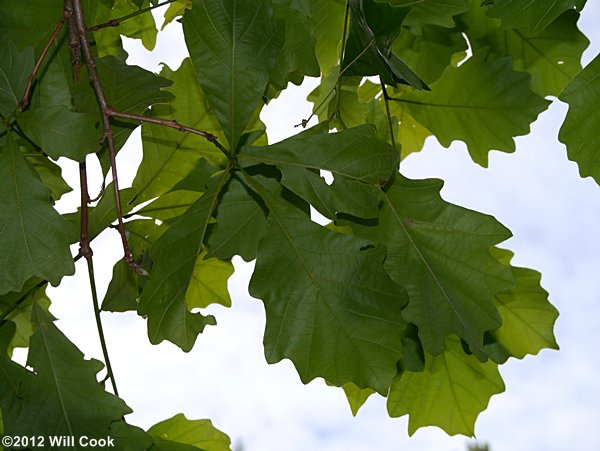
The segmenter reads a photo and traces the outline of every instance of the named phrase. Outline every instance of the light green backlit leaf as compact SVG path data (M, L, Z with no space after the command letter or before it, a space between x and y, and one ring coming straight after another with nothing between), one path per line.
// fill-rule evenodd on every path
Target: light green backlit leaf
M600 185L600 136L597 125L600 121L600 110L597 106L600 101L600 57L596 57L565 89L559 99L569 104L568 112L559 134L559 140L566 144L569 160L576 162L579 167L579 172L582 177L591 176Z
M469 436L474 436L474 425L477 415L487 407L490 397L504 391L504 384L498 370L497 364L491 361L483 363L479 361L472 355L465 354L459 340L450 336L446 341L445 351L436 357L426 354L424 371L420 372L405 371L392 383L387 404L390 416L395 417L409 414L409 435L414 434L418 428L433 425L441 428L450 435L462 434Z
M198 135L180 132L176 130L152 124L145 124L142 129L143 151L143 159L132 185L138 193L136 201L142 202L163 194L180 182L194 169L202 157L215 166L223 166L225 161L224 155L213 145ZM187 126L218 135L219 123L212 114L202 91L196 80L190 59L185 59L175 72L165 65L161 74L174 82L166 90L176 97L167 105L157 105L152 110L151 115L165 119L174 119Z
M433 133L443 146L447 147L455 140L462 140L467 146L473 160L483 166L487 166L489 150L497 150L511 152L515 149L514 137L528 133L530 125L547 106L549 102L531 91L529 75L511 70L511 62L508 57L486 62L481 58L473 56L458 68L449 67L438 81L431 85L431 91L418 91L402 93L398 96L398 100L411 116Z
M523 28L530 37L541 32L561 14L565 11L574 9L580 12L587 0L554 0L550 2L546 0L530 0L526 1L504 0L494 0L489 8L488 15L492 17L501 19L504 26L508 28Z
M497 363L503 363L509 357L515 357L521 359L527 355L534 355L544 348L558 349L553 330L555 322L558 316L558 312L554 306L548 302L548 294L540 285L541 275L536 271L530 269L510 266L510 259L514 256L512 252L494 247L492 254L510 267L517 281L517 287L496 295L496 301L502 320L502 326L489 334L495 340L492 346L486 348ZM495 349L499 350L500 354L493 353Z
M155 440L159 445L163 445L163 440L177 444L190 445L195 448L190 449L199 449L207 451L230 451L231 442L229 438L226 434L215 428L210 420L189 420L182 414L178 414L173 417L156 424L147 431ZM164 449L171 449L179 451L178 447ZM180 448L186 450L190 448Z

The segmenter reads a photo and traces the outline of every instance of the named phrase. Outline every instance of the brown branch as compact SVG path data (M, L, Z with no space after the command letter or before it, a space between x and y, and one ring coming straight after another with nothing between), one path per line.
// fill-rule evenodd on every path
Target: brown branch
M121 17L119 18L109 20L108 22L89 27L87 28L88 32L94 32L104 28L113 27L117 27L124 21L144 13L148 12L152 10L174 2L176 0L168 0L161 3L144 8L140 9L137 11Z
M107 111L108 115L113 117L137 121L151 123L172 128L181 132L187 132L198 135L204 138L215 145L220 150L229 158L231 158L231 153L221 145L216 136L208 132L200 130L187 126L181 124L174 120L169 120L149 117L141 115L120 112L116 111L109 107Z
M28 79L24 94L17 106L16 113L23 111L27 107L29 103L33 83L42 63L46 56L51 46L56 39L66 20L65 16L63 15L56 26L38 59Z
M87 35L87 30L82 7L81 0L73 0L73 8L76 25L83 52L87 65L89 78L97 98L101 113L103 125L103 133L101 141L107 143L111 165L111 170L112 174L119 233L121 237L125 262L137 272L145 275L145 271L136 264L128 244L126 233L124 226L117 171L116 160L116 150L113 135L113 131L110 122L109 108L105 94L101 83L99 77L94 56Z
M81 46L77 29L76 21L73 12L73 0L64 0L64 17L67 19L68 27L69 47L70 49L72 69L72 76L74 81L78 81L80 77L81 63Z

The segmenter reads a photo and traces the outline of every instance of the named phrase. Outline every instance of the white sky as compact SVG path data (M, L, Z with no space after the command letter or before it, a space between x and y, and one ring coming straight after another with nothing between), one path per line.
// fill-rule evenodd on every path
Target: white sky
M517 253L513 263L542 271L542 283L561 313L556 330L561 352L543 351L538 357L513 360L500 368L508 390L492 398L489 408L480 417L475 430L480 441L488 443L493 451L563 451L567 449L600 449L600 390L599 318L600 222L600 188L590 179L580 180L576 166L566 159L565 147L557 141L557 133L567 108L557 103L536 122L529 136L517 139L516 154L491 153L489 169L483 169L472 163L462 142L443 150L434 140L428 140L425 150L406 159L401 171L410 178L442 178L446 183L442 196L450 202L492 214L513 231L514 237L504 245ZM187 355L168 342L154 347L147 340L145 321L133 314L103 314L109 349L121 395L134 411L127 421L145 428L182 411L189 418L208 418L248 451L357 451L370 450L437 451L466 450L467 438L449 437L437 428L425 428L408 438L406 418L389 419L383 399L372 397L354 419L341 390L325 386L321 380L303 386L290 361L267 366L262 349L264 310L261 302L250 298L246 290L252 265L235 265L239 269L230 281L233 309L212 308L219 324L200 335L193 350ZM76 276L65 278L60 288L48 289L60 327L87 355L102 359L96 334L85 266L79 261ZM295 88L272 103L263 115L270 137L277 140L298 131L292 127L309 114L311 105L301 101L308 89ZM151 55L134 43L130 62L157 70L156 62L167 60L174 69L182 57L174 40L179 24L169 25ZM107 268L97 274L102 297L111 276L112 265L123 255L115 232L109 230L93 242L96 268ZM592 42L586 62L600 50L600 4L589 0L580 25ZM139 141L134 140L119 155L123 186L130 184L134 174L123 168L136 168L142 156ZM65 175L73 188L77 186L77 166L65 161ZM66 195L62 207L72 210L78 201L78 194Z

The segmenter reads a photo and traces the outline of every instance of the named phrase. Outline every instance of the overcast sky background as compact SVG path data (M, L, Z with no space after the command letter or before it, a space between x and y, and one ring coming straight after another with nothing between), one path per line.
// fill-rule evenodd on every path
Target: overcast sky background
M402 163L402 173L411 178L442 178L446 183L441 195L450 202L494 215L513 232L514 237L502 244L517 254L512 264L538 269L542 274L542 284L561 313L555 329L561 351L542 351L540 355L522 360L512 359L500 368L507 388L505 393L493 397L487 410L480 416L475 430L479 441L490 445L492 451L563 451L567 449L600 450L600 354L597 349L600 342L600 188L592 179L580 179L576 165L567 160L565 147L558 142L557 135L567 108L557 102L533 124L531 135L517 139L517 152L511 155L492 151L488 170L473 164L462 142L445 149L429 138L423 151L410 156ZM188 355L169 343L153 346L147 341L146 322L134 313L103 315L109 350L121 395L134 411L127 421L145 428L183 411L189 419L208 418L247 451L361 451L365 450L442 451L466 450L469 439L449 436L437 428L422 428L410 439L407 434L407 418L389 419L383 398L373 396L354 419L341 389L328 387L320 380L303 385L290 361L267 366L263 353L264 304L246 293L252 265L238 264L229 285L233 301L231 310L217 306L209 311L217 317L218 326L207 328ZM61 287L48 289L59 328L87 354L101 360L85 266L80 260L75 276L64 279ZM292 88L265 108L263 115L271 143L297 132L292 126L310 114L311 105L303 100L310 87ZM128 39L129 62L157 71L159 62L166 62L175 70L185 55L176 41L181 29L176 22L166 27L152 54ZM123 256L117 233L108 230L92 243L99 288L102 297L111 278L112 265ZM586 64L600 51L600 3L589 0L579 26L592 42L583 59ZM130 185L142 155L138 132L118 157L122 188ZM73 211L79 200L77 164L62 160L66 179L77 192L65 196L59 206L62 211ZM91 187L100 187L97 169Z

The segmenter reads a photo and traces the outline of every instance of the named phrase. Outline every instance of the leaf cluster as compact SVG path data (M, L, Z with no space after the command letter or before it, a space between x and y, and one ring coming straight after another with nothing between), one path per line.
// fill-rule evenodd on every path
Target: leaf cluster
M265 356L269 363L290 359L304 384L319 377L345 391L354 414L372 393L386 397L389 416L409 415L409 433L432 424L451 434L474 435L474 421L493 395L505 390L497 367L509 360L557 347L552 328L558 315L534 270L511 266L512 253L498 246L512 235L496 218L446 202L441 196L442 180L410 180L399 169L404 156L420 150L429 135L447 147L454 140L464 141L474 162L486 166L490 150L514 152L514 137L528 133L530 125L550 104L549 95L570 103L570 109L559 135L582 174L600 182L597 100L600 64L597 59L582 71L579 58L589 42L576 26L584 0L543 1L477 0L171 0L164 21L181 20L189 57L177 68L163 67L159 75L127 64L121 36L138 39L151 50L158 32L150 11L159 2L144 0L34 0L27 2L0 0L0 122L0 345L0 407L5 435L112 435L122 450L229 450L229 439L207 420L188 420L180 414L145 431L124 422L129 409L116 392L111 394L97 378L104 365L83 355L56 327L43 288L74 273L73 259L91 257L86 246L105 229L117 226L122 233L126 259L117 263L101 308L105 311L135 311L146 320L151 344L167 340L189 352L206 326L216 325L216 318L201 311L211 304L232 305L227 288L234 255L256 263L248 291L266 305ZM320 75L322 83L309 95L314 115L301 121L305 129L281 142L269 144L259 112L291 83ZM131 188L118 190L114 156L141 123L144 154ZM61 157L77 161L82 169L80 212L60 215L53 205L69 189L55 161ZM113 170L113 181L93 203L86 197L85 164L96 154L105 175ZM91 54L76 45L67 4L82 8ZM30 348L26 368L11 360L13 348ZM313 208L329 221L324 226L312 220ZM82 252L74 257L68 247L79 241Z

